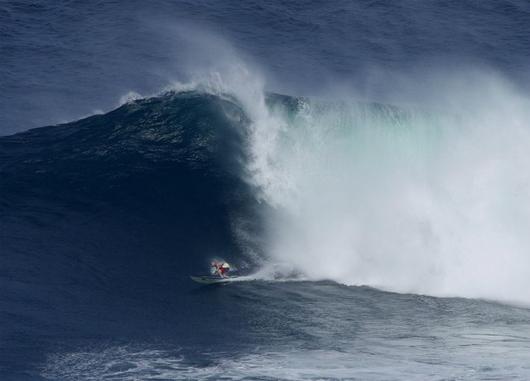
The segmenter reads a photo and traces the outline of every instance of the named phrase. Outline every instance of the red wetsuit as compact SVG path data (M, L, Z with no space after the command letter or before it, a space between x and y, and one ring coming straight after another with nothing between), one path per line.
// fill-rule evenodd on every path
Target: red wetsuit
M221 277L223 277L227 276L228 271L230 270L229 267L223 267L224 263L219 263L215 262L211 265L215 268L215 272Z

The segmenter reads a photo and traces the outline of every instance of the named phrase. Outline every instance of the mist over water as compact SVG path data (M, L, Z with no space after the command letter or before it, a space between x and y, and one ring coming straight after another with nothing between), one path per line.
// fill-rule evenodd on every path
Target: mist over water
M249 157L242 177L255 187L256 198L271 207L265 218L269 231L260 254L253 253L254 260L262 263L261 275L267 277L297 274L314 280L327 279L348 285L367 285L390 291L445 296L475 297L528 304L530 300L527 291L530 283L526 275L530 270L530 240L526 233L530 227L529 191L530 177L524 169L530 164L530 101L526 90L499 71L484 65L462 62L450 68L443 68L444 58L428 69L417 64L406 70L370 68L370 76L377 79L377 91L327 76L326 89L321 97L296 98L295 106L266 101L267 91L275 81L265 68L240 52L226 40L206 30L186 25L169 29L186 53L181 70L188 82L175 82L166 88L179 91L193 89L225 97L233 97L243 108L252 121L246 132ZM234 229L244 235L244 228L235 220Z
M329 87L325 97L297 98L287 104L267 100L267 77L257 65L240 54L228 42L201 30L187 36L182 28L173 28L178 38L187 48L187 60L191 63L186 70L188 82L174 82L165 88L174 91L201 91L234 100L243 107L251 121L246 131L248 159L241 177L255 187L255 197L270 207L265 216L268 231L264 247L257 251L248 247L244 249L252 260L262 264L259 277L272 278L296 276L316 280L333 280L346 285L365 285L396 292L480 298L528 304L530 300L527 292L530 282L526 275L530 270L530 240L526 233L530 227L530 208L528 204L530 177L524 169L530 164L530 102L526 93L497 71L463 66L456 72L434 68L413 73L395 73L396 80L379 89L379 96L385 103L366 102L366 93L337 83L335 92ZM253 241L242 222L235 219L233 225L234 233Z
M529 303L527 291L530 282L527 276L530 266L528 229L530 225L528 202L530 179L526 169L530 163L530 102L506 83L495 78L483 77L466 91L447 93L453 89L440 87L429 101L436 109L428 109L347 102L336 103L302 100L294 115L284 115L282 128L268 128L267 123L260 121L267 131L276 131L272 136L255 135L255 180L262 190L264 199L275 207L275 212L270 215L271 241L268 248L271 259L288 264L313 279L330 279L349 285L368 285L394 291L444 296L476 297Z

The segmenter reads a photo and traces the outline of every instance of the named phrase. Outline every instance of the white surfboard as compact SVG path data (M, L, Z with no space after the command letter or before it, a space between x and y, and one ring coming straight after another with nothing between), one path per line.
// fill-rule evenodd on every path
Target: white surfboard
M230 277L222 278L218 276L190 276L192 280L198 283L203 284L217 284L228 283L236 279L238 277Z

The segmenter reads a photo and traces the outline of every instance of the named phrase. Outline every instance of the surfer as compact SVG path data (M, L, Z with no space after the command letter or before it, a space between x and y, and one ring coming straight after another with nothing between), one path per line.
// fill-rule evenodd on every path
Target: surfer
M237 279L237 276L229 276L228 272L236 270L223 260L211 260L211 266L210 271L211 275L201 276L191 276L191 279L196 282L202 284L210 285L219 284L225 284L233 281Z
M222 278L224 278L228 277L228 273L230 270L230 266L227 262L215 260L211 262L211 271L213 275L218 275Z

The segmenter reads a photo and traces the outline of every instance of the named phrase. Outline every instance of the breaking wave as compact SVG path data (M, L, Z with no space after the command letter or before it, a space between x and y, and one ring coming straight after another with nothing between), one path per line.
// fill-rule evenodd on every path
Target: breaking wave
M156 202L164 212L174 211L184 238L188 220L202 221L194 231L195 242L205 241L200 237L210 215L218 216L219 229L209 226L219 243L208 246L207 253L226 255L243 269L259 269L258 275L266 278L298 275L306 279L329 279L348 285L367 285L391 291L446 296L464 296L528 303L529 270L530 178L526 170L530 165L530 109L528 100L507 83L490 75L474 75L471 79L447 80L420 106L302 98L266 93L263 78L237 60L205 76L198 76L189 84L174 84L166 95L143 100L130 93L118 110L75 123L31 131L2 139L5 147L26 141L26 136L47 136L42 141L55 143L53 152L40 148L27 153L54 156L51 160L24 162L19 151L10 162L26 166L17 172L9 164L9 149L5 154L5 188L14 191L27 173L55 173L57 182L48 180L37 187L49 187L42 194L57 192L68 198L73 190L120 200L117 189L132 198L131 203L146 208L154 200L151 191L164 194ZM177 212L197 191L213 201L196 215L188 208L184 214ZM90 163L93 177L79 180L74 163ZM74 186L67 192L63 184ZM31 175L26 180L38 183Z
M290 99L290 108L272 106L267 114L250 115L254 121L251 145L252 159L249 165L252 182L258 186L259 196L274 209L268 216L269 235L266 250L272 260L313 279L330 279L349 285L367 285L394 291L446 296L477 297L510 301L529 302L527 290L530 285L527 275L530 269L530 239L527 232L530 227L530 176L526 170L530 165L530 102L501 79L477 76L481 81L464 80L456 87L445 84L425 107L398 106L343 101L333 102L303 99Z

